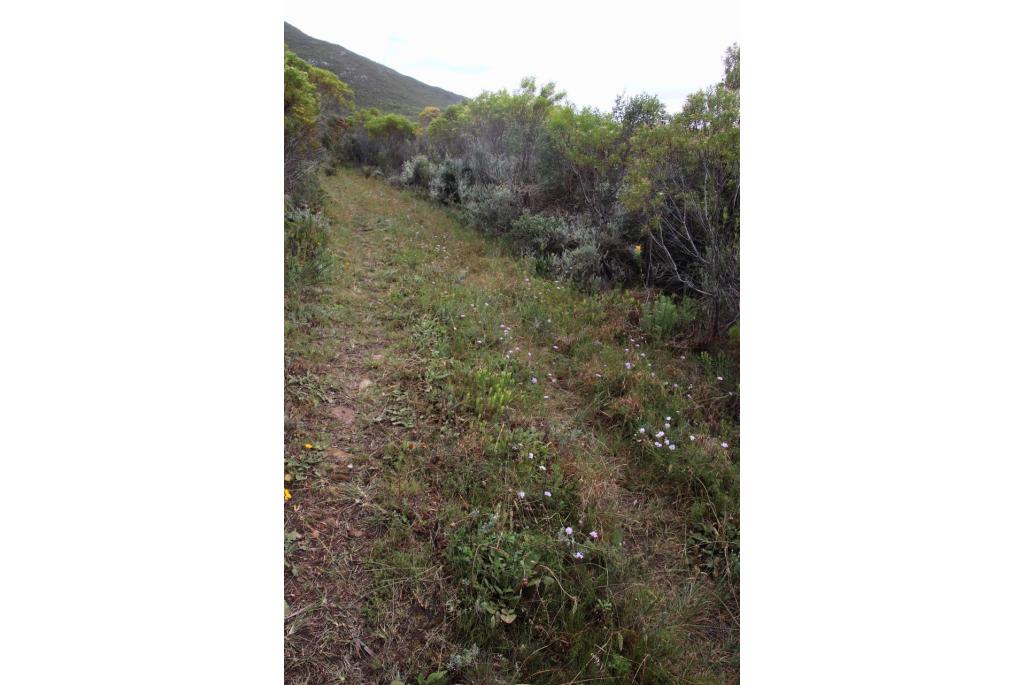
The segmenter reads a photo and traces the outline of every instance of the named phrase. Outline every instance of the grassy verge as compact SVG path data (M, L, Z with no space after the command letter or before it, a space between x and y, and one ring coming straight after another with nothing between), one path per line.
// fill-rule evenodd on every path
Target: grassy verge
M286 669L288 682L636 683L729 682L738 680L738 364L733 351L701 352L649 343L643 322L647 295L631 291L589 295L536 276L528 263L424 201L344 169L325 179L333 267L325 284L288 298L286 309L286 476L292 497L286 505Z

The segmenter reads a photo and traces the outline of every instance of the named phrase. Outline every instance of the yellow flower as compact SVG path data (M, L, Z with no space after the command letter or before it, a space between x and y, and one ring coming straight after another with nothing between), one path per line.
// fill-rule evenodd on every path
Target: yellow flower
M636 244L634 248L635 253L639 256L642 252L642 247L640 244Z
M308 450L313 448L313 445L309 443L307 443L303 445L304 448Z
M289 489L288 488L284 488L284 498L285 502L289 501L292 497L292 495Z

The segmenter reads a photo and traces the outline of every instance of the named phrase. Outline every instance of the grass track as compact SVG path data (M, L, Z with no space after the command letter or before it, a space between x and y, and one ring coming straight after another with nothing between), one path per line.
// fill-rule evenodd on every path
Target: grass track
M638 325L646 293L619 291L592 296L534 276L529 264L500 243L460 225L448 212L378 181L345 169L323 178L336 265L325 283L286 299L286 480L294 498L285 504L286 683L415 683L443 670L449 683L710 683L738 681L738 367L735 351L704 352L649 345ZM653 445L659 429L677 448Z

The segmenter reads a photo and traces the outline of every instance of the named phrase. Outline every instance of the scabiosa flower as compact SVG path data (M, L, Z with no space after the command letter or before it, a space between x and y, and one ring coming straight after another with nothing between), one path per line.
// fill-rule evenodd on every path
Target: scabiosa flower
M597 540L599 535L598 535L597 531L591 531L589 534L589 536L593 539Z
M550 498L552 495L553 494L549 491L544 491L544 496Z
M581 560L584 558L584 554L582 552L578 551L574 553L574 557L579 560Z
M546 470L547 470L545 465L541 464L540 466L539 464L539 469L546 472Z
M573 533L573 529L570 525L570 527L566 527L564 530L567 535L572 535Z
M720 382L724 380L723 377L719 376L718 375L717 380Z
M690 442L695 441L695 436L693 435L689 435Z
M677 446L674 444L670 444L669 447L670 450L675 450Z
M721 443L722 448L727 448L729 447L728 443L724 442Z
M646 429L643 427L642 426L639 430L639 433L643 434L646 433Z
M625 368L628 370L630 370L632 369L632 365L630 362L626 362L625 364Z
M669 422L672 421L672 417L670 416L666 416L665 419L665 421Z
M660 441L655 441L654 443L655 447L661 448L662 444Z
M670 429L671 428L671 424L667 422L664 424L664 428L666 429Z
M528 453L528 458L532 460L533 458L534 460L534 454L531 452Z
M655 435L656 438L660 438L664 436L665 435L664 431L659 430Z
M517 494L520 499L524 499L525 497L525 492L523 491L519 491Z
M537 384L538 383L538 379L536 377L532 377L531 379L531 383L533 384Z

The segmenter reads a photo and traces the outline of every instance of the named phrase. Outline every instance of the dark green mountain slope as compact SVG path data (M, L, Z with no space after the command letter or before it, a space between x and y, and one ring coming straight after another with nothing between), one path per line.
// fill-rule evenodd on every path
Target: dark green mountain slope
M284 43L297 55L311 64L329 70L354 89L356 105L362 108L375 107L385 112L393 112L415 118L425 106L436 106L442 109L463 100L463 96L421 82L352 52L341 46L308 36L295 27L284 22Z

